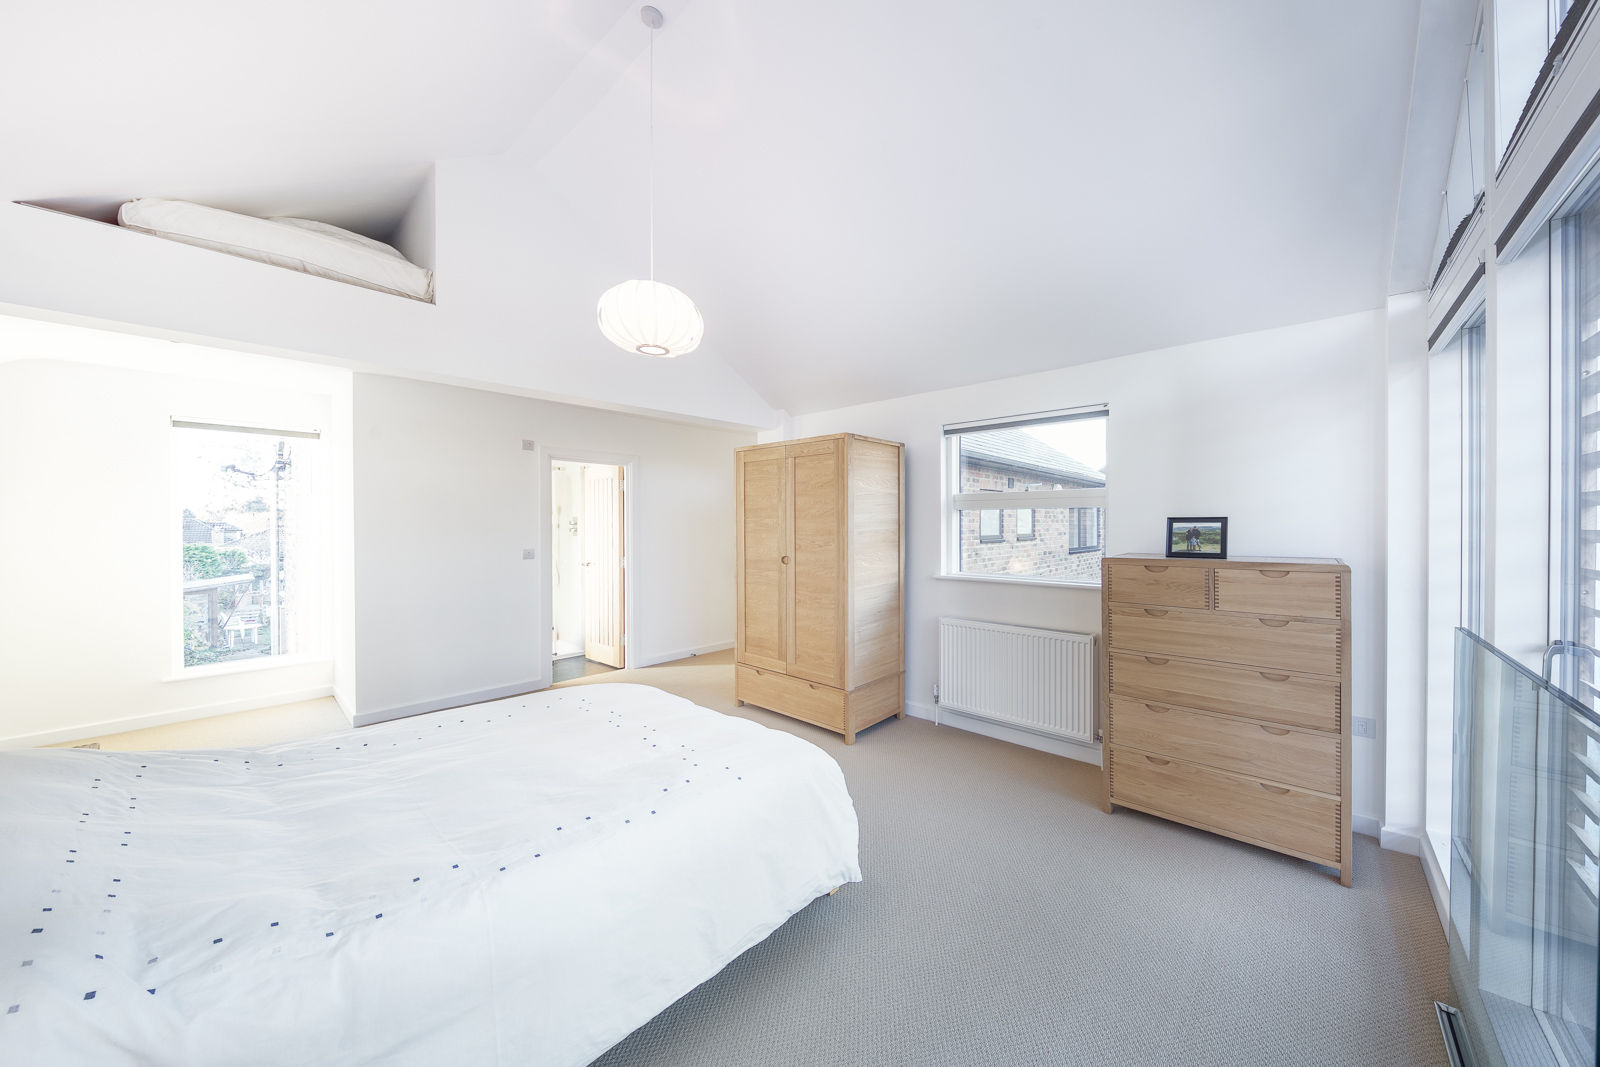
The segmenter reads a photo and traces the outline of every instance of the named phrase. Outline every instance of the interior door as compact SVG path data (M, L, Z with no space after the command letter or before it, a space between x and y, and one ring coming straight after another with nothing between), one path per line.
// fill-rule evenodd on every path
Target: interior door
M737 583L736 658L739 662L780 672L786 671L788 622L788 592L787 587L789 490L788 463L783 445L737 453L736 485L739 526L737 532Z
M623 573L624 549L623 473L619 467L586 465L583 469L584 501L584 540L585 658L620 669L625 666L624 629L625 610Z
M846 600L842 586L845 576L845 546L844 441L831 440L790 447L790 475L792 482L791 564L788 568L793 616L786 656L788 674L833 686L843 686L845 606Z

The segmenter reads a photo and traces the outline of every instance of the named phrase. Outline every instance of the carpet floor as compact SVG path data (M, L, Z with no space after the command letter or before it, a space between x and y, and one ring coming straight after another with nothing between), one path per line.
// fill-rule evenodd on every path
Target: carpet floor
M1430 1002L1447 998L1446 944L1418 861L1356 836L1355 886L1343 889L1323 868L1137 813L1099 810L1099 768L915 719L889 720L845 746L841 737L732 700L731 653L718 653L650 668L614 672L562 685L640 681L804 737L839 760L860 818L863 881L812 903L769 937L609 1051L596 1067L748 1067L752 1065L1149 1065L1442 1064L1446 1058Z

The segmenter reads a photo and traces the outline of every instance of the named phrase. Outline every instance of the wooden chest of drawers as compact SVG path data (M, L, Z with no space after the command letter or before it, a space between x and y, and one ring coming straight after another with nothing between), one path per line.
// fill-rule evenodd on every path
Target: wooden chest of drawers
M1105 811L1119 804L1339 869L1341 883L1351 885L1349 568L1337 560L1258 558L1221 561L1123 555L1102 561Z

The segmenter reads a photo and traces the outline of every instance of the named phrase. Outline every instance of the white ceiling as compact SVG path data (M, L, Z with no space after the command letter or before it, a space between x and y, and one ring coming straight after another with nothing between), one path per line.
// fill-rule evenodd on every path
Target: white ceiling
M703 357L725 359L774 405L796 414L1379 307L1388 287L1418 23L1417 0L1193 0L873 3L821 0L810 5L678 0L657 40L657 275L694 296L707 320ZM644 273L644 41L633 2L398 1L383 5L285 0L262 25L231 4L154 0L141 6L32 4L10 15L0 50L0 82L15 105L0 120L0 193L6 200L172 194L252 211L313 214L374 230L406 200L429 161L512 149L508 162L529 169L528 189L585 219L557 241L526 234L528 253L601 278ZM592 295L569 309L592 327Z
M6 5L4 33L0 33L0 85L8 102L0 127L0 198L108 204L137 196L178 197L257 214L307 214L371 233L393 227L433 160L500 152L624 11L630 0L275 0L271 5L179 0L53 2L28 0Z

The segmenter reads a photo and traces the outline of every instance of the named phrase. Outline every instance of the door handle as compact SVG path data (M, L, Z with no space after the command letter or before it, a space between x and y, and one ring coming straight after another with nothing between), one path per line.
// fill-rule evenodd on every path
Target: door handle
M790 561L788 555L781 556L781 564L788 565Z

